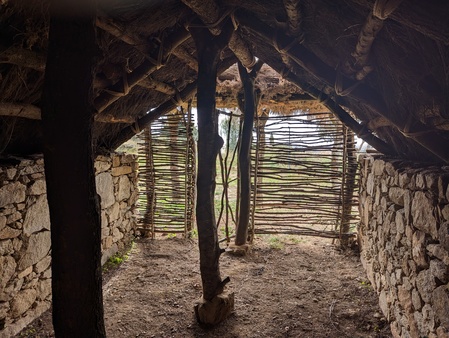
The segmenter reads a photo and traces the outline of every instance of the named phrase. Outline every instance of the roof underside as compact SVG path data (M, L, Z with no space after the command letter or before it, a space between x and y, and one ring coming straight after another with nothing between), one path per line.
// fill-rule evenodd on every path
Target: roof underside
M107 148L116 146L121 132L157 107L155 115L166 113L194 96L197 76L196 49L188 28L198 24L198 17L209 30L219 30L229 19L235 27L234 40L223 53L217 81L217 106L235 108L240 87L238 72L235 64L238 59L249 68L251 58L256 57L265 63L256 82L262 94L259 108L285 113L297 109L322 111L329 102L341 107L361 125L358 134L371 133L382 140L400 157L424 161L449 161L449 147L445 147L449 136L449 19L449 2L437 0L378 1L348 0L273 0L225 1L211 0L121 1L104 1L97 18L98 43L103 56L99 58L94 86L95 106L97 110L94 137L97 146ZM0 151L3 155L41 152L40 104L45 71L49 16L47 2L36 2L32 5L24 1L2 1L0 8ZM324 100L323 105L312 98Z

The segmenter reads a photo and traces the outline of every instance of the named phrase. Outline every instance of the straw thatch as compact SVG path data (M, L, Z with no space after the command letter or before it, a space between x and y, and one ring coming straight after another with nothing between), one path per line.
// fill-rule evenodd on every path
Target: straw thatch
M129 0L125 1L100 1L96 25L100 52L93 88L97 112L94 133L97 149L115 147L141 129L150 121L182 104L195 94L197 73L196 52L188 27L200 26L216 34L230 26L233 30L228 47L223 51L217 93L217 106L235 107L240 86L236 68L225 71L239 59L249 69L258 57L280 74L275 73L265 65L256 83L262 94L259 107L286 113L294 109L321 111L324 104L329 110L344 109L360 137L373 134L386 144L390 152L400 157L425 161L449 161L449 149L446 145L449 137L449 47L449 3L444 1L330 0L251 0L247 1L225 0L177 0L155 1ZM41 124L39 114L48 40L49 7L46 1L20 1L2 0L0 6L0 150L3 155L41 152ZM294 84L286 80L296 79Z

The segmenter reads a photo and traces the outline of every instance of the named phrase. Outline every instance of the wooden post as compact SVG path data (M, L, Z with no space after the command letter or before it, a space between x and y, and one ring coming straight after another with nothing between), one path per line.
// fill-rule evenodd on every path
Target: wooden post
M93 105L92 88L95 60L98 53L95 37L95 9L85 1L73 3L65 2L53 2L50 24L49 42L42 107L42 117L45 145L44 149L45 169L51 226L52 260L53 323L56 337L105 337L103 314L100 241L101 237L100 207L99 198L96 192L93 160L92 131L94 110ZM71 8L56 8L58 6Z
M219 266L220 247L219 247L214 205L214 198L216 170L216 161L217 155L224 142L218 134L218 118L215 112L215 96L217 69L220 58L220 54L227 42L222 36L213 36L208 30L201 28L190 28L191 32L196 45L198 57L198 93L197 98L198 120L198 163L196 216L198 231L200 258L200 267L203 290L203 300L194 308L198 322L209 324L217 324L226 318L233 310L233 295L223 295L223 287L230 279L221 280Z
M243 111L244 117L243 128L241 136L241 142L239 152L240 190L240 204L238 221L235 240L235 246L241 246L246 244L247 240L250 215L251 187L250 177L251 175L251 169L250 152L252 137L252 133L257 104L257 101L254 89L254 82L261 65L260 61L250 73L248 73L244 66L239 62L239 72L243 87L244 93L244 107Z

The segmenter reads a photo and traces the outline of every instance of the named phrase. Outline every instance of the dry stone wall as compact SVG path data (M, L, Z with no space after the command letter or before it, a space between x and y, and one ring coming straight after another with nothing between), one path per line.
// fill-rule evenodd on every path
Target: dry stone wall
M359 231L359 238L361 249L361 259L369 279L379 296L380 308L391 324L392 333L395 338L410 337L449 338L449 167L428 166L420 167L410 163L366 156L360 159L361 168L360 201L359 205L361 220Z
M44 173L44 164L41 156L28 159L10 159L10 164L0 166L0 333L0 337L11 337L50 307L51 301L51 260L50 253L51 247L49 214ZM136 226L135 211L135 204L137 200L137 165L134 156L114 154L110 157L99 156L95 163L97 190L101 198L102 240L102 263L130 242L134 236Z

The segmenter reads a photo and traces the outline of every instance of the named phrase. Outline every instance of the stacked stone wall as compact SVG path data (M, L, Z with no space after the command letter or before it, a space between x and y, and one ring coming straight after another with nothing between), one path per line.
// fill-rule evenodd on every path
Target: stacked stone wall
M361 169L360 200L359 204L361 221L359 228L359 238L361 249L361 259L369 279L379 296L379 304L386 318L390 321L393 337L410 337L449 338L449 167L427 166L419 166L400 161L369 157L360 158Z
M0 166L0 337L8 337L14 335L49 308L51 303L51 250L50 227L43 159L39 157L24 159L8 159L9 164ZM124 248L134 237L136 222L134 212L137 195L137 172L135 156L114 154L110 157L100 155L95 162L97 190L101 198L102 240L102 263L119 250Z

